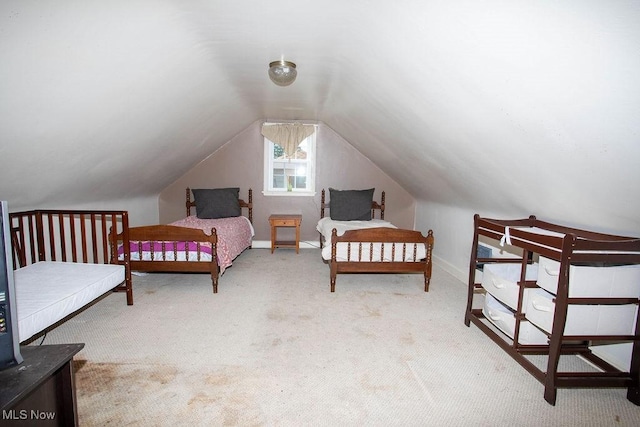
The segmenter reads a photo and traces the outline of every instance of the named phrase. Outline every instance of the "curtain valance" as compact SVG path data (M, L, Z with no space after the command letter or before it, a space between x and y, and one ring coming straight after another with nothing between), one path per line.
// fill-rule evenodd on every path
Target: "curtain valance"
M283 124L269 124L265 123L262 127L262 135L271 141L281 146L288 157L293 157L300 143L315 132L315 126L297 123Z

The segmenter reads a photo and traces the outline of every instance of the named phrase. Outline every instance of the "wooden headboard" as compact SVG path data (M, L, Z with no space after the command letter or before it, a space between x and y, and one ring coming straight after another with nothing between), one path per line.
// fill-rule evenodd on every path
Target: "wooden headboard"
M385 192L383 191L381 195L381 202L372 201L372 209L371 207L372 218L376 217L375 216L375 210L380 210L380 219L384 220L385 202ZM324 218L325 213L325 209L330 209L330 203L327 203L325 197L326 197L324 188L321 193L321 218Z
M252 189L248 189L248 202L246 202L242 199L239 199L239 204L241 209L244 208L248 209L248 219L252 224L252 213L253 209L252 202ZM190 216L192 207L195 207L196 202L191 200L191 189L186 187L186 216Z

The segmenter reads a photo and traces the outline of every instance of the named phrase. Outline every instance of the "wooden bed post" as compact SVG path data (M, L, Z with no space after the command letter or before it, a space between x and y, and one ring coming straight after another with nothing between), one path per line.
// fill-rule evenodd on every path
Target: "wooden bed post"
M248 191L248 206L249 220L252 224L253 223L252 218L253 209L252 204L252 191L251 187Z
M211 270L212 268L211 275L213 290L214 294L218 293L218 279L219 273L218 275L219 268L217 263L211 263Z
M322 189L321 194L321 200L320 219L324 218L325 202L325 189ZM321 232L319 232L319 243L320 249L323 249L323 237Z
M186 216L188 217L190 214L190 209L192 205L191 203L190 196L191 191L189 187L187 187L186 190Z
M133 305L133 299L132 278L130 264L130 255L129 251L125 250L123 254L124 258L125 272L125 289L126 295L127 305ZM124 211L122 214L122 241L125 248L130 247L129 232L128 211ZM117 227L117 222L116 224L114 220L113 228ZM116 250L116 261L117 259L117 248Z
M335 293L335 288L337 272L337 240L336 242L337 236L337 231L335 228L332 231L331 246L331 250L330 273L330 291Z
M426 257L425 262L426 260L426 266L424 274L425 282L425 287L423 291L428 292L429 288L430 280L432 273L432 252L434 241L433 231L431 229L428 231L427 240Z

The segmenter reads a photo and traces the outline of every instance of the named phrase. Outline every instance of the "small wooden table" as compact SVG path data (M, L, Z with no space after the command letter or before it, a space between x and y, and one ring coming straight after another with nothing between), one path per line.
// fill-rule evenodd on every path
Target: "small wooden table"
M271 253L273 253L276 247L285 248L295 248L297 253L299 253L300 231L300 226L302 219L302 215L290 214L272 214L269 218L271 229ZM295 227L295 241L277 241L277 227Z

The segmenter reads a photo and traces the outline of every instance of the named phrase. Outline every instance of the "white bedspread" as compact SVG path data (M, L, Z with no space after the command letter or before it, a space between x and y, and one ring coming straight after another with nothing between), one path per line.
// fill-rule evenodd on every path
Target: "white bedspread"
M36 263L19 269L14 272L14 277L16 292L16 304L20 342L23 342L69 315L120 284L125 280L125 269L123 265L59 262L44 261Z
M378 219L373 219L369 221L337 221L325 216L319 220L316 228L324 237L325 244L322 250L322 258L326 260L331 260L331 238L332 230L335 228L339 236L350 230L385 227L388 228L398 228L390 222ZM406 245L405 255L403 260L403 245L396 243L394 252L391 243L384 243L384 253L381 254L382 243L362 243L362 262L370 262L370 256L371 246L373 246L373 261L378 262L382 260L386 262L413 261L414 244L416 247L416 259L419 260L426 258L426 249L424 244L415 244L411 243ZM347 257L348 253L348 243L344 242L339 242L337 246L336 259L339 261L358 261L359 246L356 242L351 244L350 258Z

